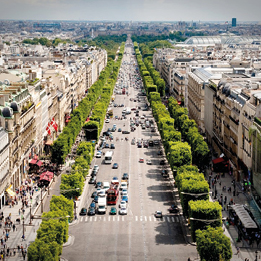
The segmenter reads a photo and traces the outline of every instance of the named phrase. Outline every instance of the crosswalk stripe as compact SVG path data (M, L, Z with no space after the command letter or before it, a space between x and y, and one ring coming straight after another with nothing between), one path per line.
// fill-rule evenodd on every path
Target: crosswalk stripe
M122 221L124 221L124 216L122 216Z
M156 218L154 216L154 221L156 221Z
M110 215L108 218L108 221L110 221Z
M175 220L173 216L172 218L172 222L175 222Z
M113 216L113 221L115 221L115 216Z
M92 221L92 217L90 217L90 221Z
M138 221L138 217L136 216L135 215L135 220Z
M145 223L147 221L147 217L145 215L144 217Z
M95 216L94 221L97 221L97 217L96 218Z
M165 217L162 217L162 221L165 221Z
M168 217L167 216L167 221L170 222L170 218Z
M151 216L149 216L149 221L151 221Z
M179 222L179 218L176 216L175 218L177 222Z
M106 221L106 217L104 217L104 221Z
M120 220L120 216L118 216L118 222Z
M142 221L142 216L140 216L140 221Z
M88 218L87 216L85 219L85 222L87 222Z
M82 223L83 218L82 216L80 220Z

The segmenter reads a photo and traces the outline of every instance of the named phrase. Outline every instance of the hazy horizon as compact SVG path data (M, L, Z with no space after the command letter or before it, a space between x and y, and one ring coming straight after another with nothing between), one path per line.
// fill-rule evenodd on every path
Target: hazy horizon
M1 20L34 20L38 21L43 20L87 21L136 21L145 22L150 21L159 22L188 21L217 22L230 21L234 16L238 21L253 22L260 22L260 17L259 12L261 5L261 0L232 0L228 1L224 0L215 1L211 0L195 0L197 1L186 0L181 1L173 0L84 0L0 0L1 7L0 12Z

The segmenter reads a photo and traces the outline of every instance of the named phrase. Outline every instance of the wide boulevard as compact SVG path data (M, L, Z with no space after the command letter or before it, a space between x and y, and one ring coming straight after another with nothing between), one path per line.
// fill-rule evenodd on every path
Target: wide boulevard
M116 132L113 132L114 140L107 143L115 143L113 159L113 163L119 163L119 169L112 169L112 164L103 164L104 156L93 160L92 166L96 164L100 167L97 177L97 181L111 181L113 177L118 177L120 182L124 172L129 173L129 187L128 189L129 201L127 209L128 213L123 216L118 213L113 216L109 214L111 206L107 206L107 211L105 215L85 216L78 216L78 223L70 227L69 234L75 238L70 246L64 247L62 257L70 261L97 260L188 260L188 256L195 256L196 250L194 246L187 245L183 232L181 220L182 220L178 214L169 214L167 210L173 202L172 183L168 178L163 178L161 172L164 166L160 165L160 160L164 159L164 155L158 155L158 151L162 149L161 144L146 148L138 148L136 144L132 146L131 141L133 138L146 140L150 139L159 140L160 138L158 131L152 133L150 128L142 129L140 124L135 131L128 134L123 134L117 131L119 127L123 130L130 130L130 118L136 117L133 110L130 115L127 115L127 119L121 120L111 119L109 123L104 124L104 131L116 124L117 128ZM140 97L138 102L137 95L142 89L137 89L131 84L133 77L128 78L129 89L128 87L129 96L125 95L115 94L115 104L122 104L126 107L141 107L139 115L144 115L146 119L153 119L151 110L147 111L142 111L147 101L145 97ZM134 50L129 44L125 49L126 53L123 57L122 63L127 62L121 69L126 75L133 74L133 64L136 60L133 54ZM88 208L92 200L91 195L95 188L93 184L88 184L81 198L81 207ZM113 107L114 118L116 115L121 117L124 107ZM155 218L154 214L157 209L163 212L163 218ZM144 163L139 162L139 158L144 158ZM152 164L148 165L147 160L151 160ZM116 208L119 210L119 198ZM111 149L103 149L104 153ZM128 136L128 142L124 139ZM76 210L79 214L80 209Z

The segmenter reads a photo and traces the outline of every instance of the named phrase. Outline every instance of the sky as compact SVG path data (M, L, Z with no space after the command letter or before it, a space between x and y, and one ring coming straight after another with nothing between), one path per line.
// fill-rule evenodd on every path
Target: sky
M261 21L260 11L261 7L261 0L0 0L0 19L31 20L81 20L96 21L100 20L119 21L210 21L231 21L231 17L236 17L238 21Z

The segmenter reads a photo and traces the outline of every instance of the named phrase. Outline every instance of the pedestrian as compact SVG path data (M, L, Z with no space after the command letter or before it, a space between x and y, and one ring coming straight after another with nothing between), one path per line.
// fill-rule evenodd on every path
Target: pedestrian
M14 223L13 226L13 232L14 232L16 227Z
M240 252L240 250L238 246L237 245L237 249L236 247L237 251L236 255L238 255Z
M18 252L20 252L20 245L17 246Z

